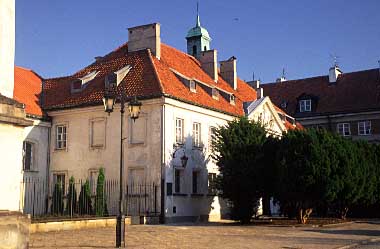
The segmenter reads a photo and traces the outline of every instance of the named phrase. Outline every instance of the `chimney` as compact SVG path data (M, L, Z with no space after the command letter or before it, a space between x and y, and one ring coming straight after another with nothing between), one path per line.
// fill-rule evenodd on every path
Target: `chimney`
M224 80L226 80L235 91L237 88L237 80L236 63L236 59L233 55L232 57L225 61L221 61L220 64L220 73Z
M276 82L283 82L287 80L284 76L280 76L282 77L276 79Z
M337 80L340 74L342 74L342 72L338 66L336 65L332 67L329 70L329 83L335 83Z
M217 58L217 50L209 50L207 51L202 51L200 56L199 60L201 64L202 69L216 82L218 81L218 77Z
M161 50L160 27L160 23L154 23L146 25L128 28L128 52L138 51L144 49L150 49L153 54L160 60Z
M260 99L264 97L263 88L258 88L256 91L257 95L257 99Z
M7 1L0 1L0 65L0 94L13 99L14 87L14 67L15 45L15 0L11 0Z
M260 80L252 80L254 81L250 81L246 83L248 84L253 88L256 90L259 88L260 88Z

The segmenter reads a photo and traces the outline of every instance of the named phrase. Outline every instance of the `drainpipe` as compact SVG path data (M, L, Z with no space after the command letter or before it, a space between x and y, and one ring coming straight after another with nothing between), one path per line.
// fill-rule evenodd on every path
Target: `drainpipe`
M165 221L165 173L166 175L165 168L165 105L164 103L162 104L161 115L161 165L160 169L161 175L160 174L161 181L161 192L160 215L160 219L159 223L164 225Z
M49 191L50 181L49 183L50 177L50 155L51 135L52 123L50 120L50 127L46 128L48 129L48 136L47 153L47 157L46 174L46 189L45 187L46 193L46 214L48 210L48 204L49 198L48 200Z

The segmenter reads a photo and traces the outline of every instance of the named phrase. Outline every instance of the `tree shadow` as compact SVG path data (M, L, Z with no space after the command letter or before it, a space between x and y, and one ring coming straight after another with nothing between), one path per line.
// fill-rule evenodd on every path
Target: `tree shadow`
M346 235L368 236L379 237L380 237L380 230L359 229L340 230L336 229L332 230L323 230L321 229L315 230L309 229L311 230L306 230L304 231L326 234Z
M166 168L166 181L169 185L170 191L167 184L166 199L166 212L168 223L175 222L204 222L219 219L227 212L227 206L225 202L212 188L210 180L218 173L217 167L211 157L211 150L203 143L194 144L192 136L187 136L181 144L174 144L170 153L171 157ZM185 157L187 159L185 167L183 166Z

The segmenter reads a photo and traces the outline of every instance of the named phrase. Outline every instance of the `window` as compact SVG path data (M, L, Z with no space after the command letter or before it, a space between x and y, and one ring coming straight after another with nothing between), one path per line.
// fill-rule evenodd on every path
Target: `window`
M337 126L337 130L340 135L345 136L349 136L351 135L350 128L350 124L348 123L339 123Z
M309 99L305 100L300 100L299 102L300 112L310 112L311 110L311 100Z
M64 125L59 125L57 126L56 127L56 149L66 149L67 143L67 127Z
M213 144L215 141L215 134L216 128L211 126L212 127L209 127L208 145L208 148L211 153L213 145Z
M192 193L194 194L198 193L198 173L197 171L193 171L192 178Z
M217 174L215 173L208 173L208 194L215 195L216 195L217 191L216 186L216 180Z
M23 143L23 169L24 171L28 171L32 170L33 166L33 143L25 141Z
M140 115L140 117L134 121L130 120L129 124L130 128L130 132L129 136L130 140L130 144L139 145L139 144L142 145L146 143L147 141L146 137L147 133L147 116L145 115Z
M217 100L219 99L219 92L216 88L212 88L212 97Z
M190 91L194 93L196 93L196 84L194 80L190 80L189 84L190 86Z
M145 176L145 169L143 168L130 168L128 171L128 185L135 185L133 186L143 185L146 183Z
M105 120L102 118L99 118L91 120L90 124L91 128L90 134L91 138L91 147L95 148L99 148L104 147L105 141Z
M175 193L180 193L181 189L181 170L176 169L174 170L175 172L175 177L174 181L175 187Z
M176 121L176 143L179 144L183 144L184 142L184 120L179 118L177 118Z
M192 54L194 55L192 56L196 56L197 52L197 48L196 45L193 45L192 50L193 50Z
M53 176L53 192L54 190L54 186L57 184L61 185L61 187L63 195L65 195L65 174L63 173L54 173Z
M230 97L230 104L235 105L235 95L231 94Z
M201 124L199 123L194 122L193 125L193 138L192 136L193 142L193 146L196 147L201 147Z
M358 122L358 134L361 135L370 135L371 133L371 121L360 121L362 122Z

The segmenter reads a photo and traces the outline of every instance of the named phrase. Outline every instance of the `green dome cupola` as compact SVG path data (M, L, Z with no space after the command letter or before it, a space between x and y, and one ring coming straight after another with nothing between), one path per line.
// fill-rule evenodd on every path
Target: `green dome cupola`
M198 7L198 2L197 5L197 15L196 26L194 27L189 30L186 37L187 41L187 53L197 58L199 58L201 52L204 51L210 50L210 45L211 39L208 32L205 28L201 27L200 22Z

